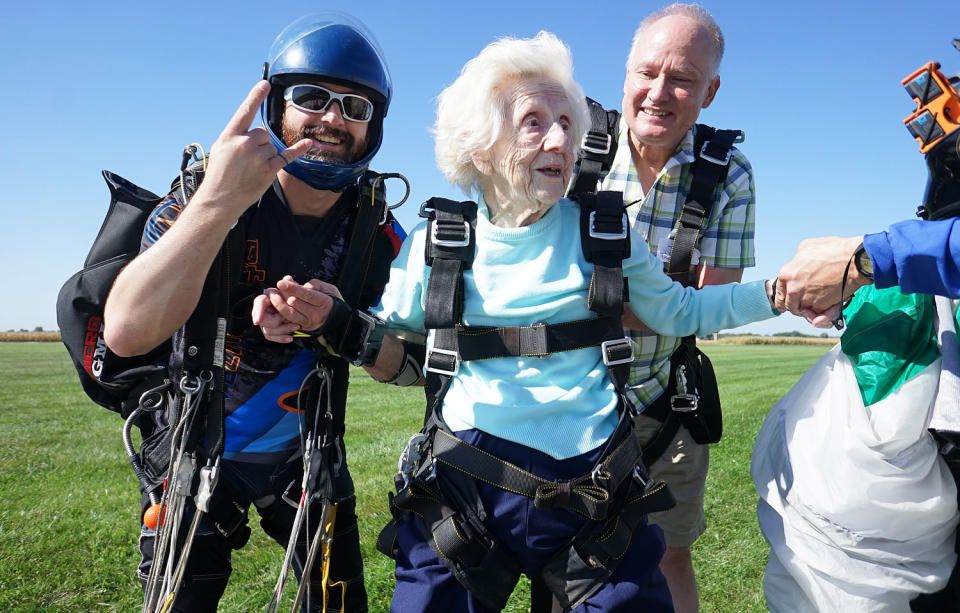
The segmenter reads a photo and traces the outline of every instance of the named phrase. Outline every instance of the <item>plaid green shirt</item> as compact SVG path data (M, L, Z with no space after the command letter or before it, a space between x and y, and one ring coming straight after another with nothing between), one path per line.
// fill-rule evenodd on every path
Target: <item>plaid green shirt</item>
M631 224L646 240L651 252L663 261L669 255L678 226L681 208L687 197L692 179L694 128L689 130L658 176L652 189L645 196L632 160L626 124L621 120L617 154L609 173L602 183L602 189L623 192ZM743 268L754 266L755 190L750 163L738 149L733 147L726 181L702 229L692 256L692 263L721 268ZM629 330L635 346L635 356L626 393L640 411L658 398L667 387L671 355L679 345L680 338L660 336L654 333Z

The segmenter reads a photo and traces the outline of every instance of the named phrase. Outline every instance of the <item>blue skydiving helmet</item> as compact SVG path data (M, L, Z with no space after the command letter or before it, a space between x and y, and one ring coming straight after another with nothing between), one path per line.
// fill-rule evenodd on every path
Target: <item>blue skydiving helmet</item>
M368 29L356 19L346 14L331 11L302 17L285 28L274 41L264 68L264 76L271 84L270 94L261 107L261 120L269 132L273 144L280 151L287 147L282 138L282 120L285 107L284 90L294 83L322 81L351 88L369 97L374 106L373 115L368 124L367 149L361 159L351 163L326 162L302 157L285 166L286 171L317 189L338 191L355 182L366 169L381 145L383 121L392 96L392 83L382 50Z

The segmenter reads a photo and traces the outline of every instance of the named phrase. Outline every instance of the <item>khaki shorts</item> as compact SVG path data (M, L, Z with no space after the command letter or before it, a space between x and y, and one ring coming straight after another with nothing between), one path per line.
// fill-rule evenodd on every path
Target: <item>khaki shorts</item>
M666 482L677 502L675 507L667 511L649 514L650 522L662 527L667 547L689 548L705 530L704 501L705 485L709 462L709 446L695 443L686 428L680 426L676 435L659 459L648 467L653 481L662 480ZM660 429L660 422L641 414L636 422L641 442L644 446Z

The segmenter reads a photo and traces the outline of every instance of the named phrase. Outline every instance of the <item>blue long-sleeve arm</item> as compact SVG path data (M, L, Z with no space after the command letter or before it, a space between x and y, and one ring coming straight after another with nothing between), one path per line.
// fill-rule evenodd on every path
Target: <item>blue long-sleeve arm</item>
M865 235L863 243L874 267L874 283L878 289L899 285L905 293L921 293L941 295L956 298L960 297L960 229L957 218L938 221L910 220L892 225L886 232Z

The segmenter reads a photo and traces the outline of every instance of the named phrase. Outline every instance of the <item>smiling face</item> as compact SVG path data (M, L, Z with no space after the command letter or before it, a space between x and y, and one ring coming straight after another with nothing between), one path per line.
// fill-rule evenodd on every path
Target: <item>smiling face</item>
M282 136L285 143L289 146L304 138L310 138L313 143L312 148L304 157L314 160L335 163L352 163L362 158L367 150L367 138L369 123L353 121L343 118L340 102L332 101L324 112L316 113L301 110L288 102L285 106L282 124ZM361 92L345 87L324 82L317 83L337 93L351 93L363 95Z
M719 77L715 76L716 52L707 29L694 19L681 15L670 15L651 24L642 31L634 46L624 85L623 114L630 130L631 142L637 150L649 147L660 149L670 155L699 116L700 110L710 105L720 84Z
M489 207L492 222L503 227L527 225L537 220L564 195L572 171L574 146L569 134L571 127L572 107L562 86L550 78L521 78L506 88L504 97L507 101L503 126L496 142L488 151L474 154L473 162L483 175L484 198Z

